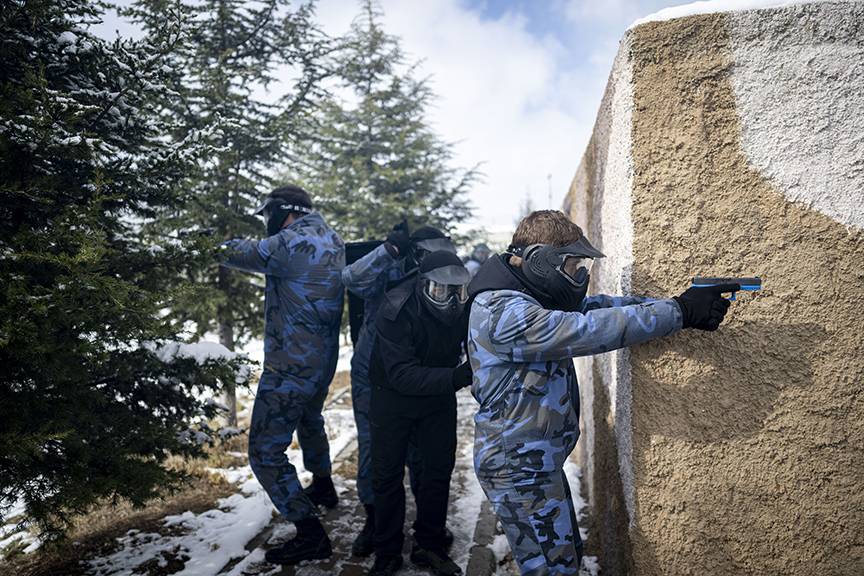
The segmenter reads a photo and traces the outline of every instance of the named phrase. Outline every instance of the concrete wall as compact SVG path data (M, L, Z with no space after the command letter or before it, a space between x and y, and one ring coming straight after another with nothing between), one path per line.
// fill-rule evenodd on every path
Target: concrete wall
M864 3L836 2L754 11L702 15L636 26L622 41L591 139L564 207L609 257L594 265L592 291L662 295L680 294L694 275L762 275L764 291L735 302L722 329L713 334L690 331L626 351L577 360L583 412L580 452L594 518L591 536L606 574L864 574L864 201Z

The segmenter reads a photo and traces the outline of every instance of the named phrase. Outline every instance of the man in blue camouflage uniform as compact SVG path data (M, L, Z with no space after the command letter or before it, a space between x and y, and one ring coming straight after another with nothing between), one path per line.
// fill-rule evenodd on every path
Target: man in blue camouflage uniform
M690 289L675 299L656 300L634 297L586 296L590 261L603 255L589 244L579 228L558 211L533 212L518 225L508 254L489 258L468 288L473 300L470 313L468 347L474 377L472 393L480 405L476 417L474 458L476 474L501 523L522 575L578 574L583 548L563 466L578 440L579 394L572 357L607 352L665 336L687 327L716 331L729 305L720 295L737 285Z
M272 563L293 564L302 560L326 558L331 554L330 541L318 518L314 498L323 494L328 504L335 505L336 495L330 478L331 466L328 441L321 412L336 367L344 291L340 276L345 260L344 243L313 208L309 195L299 187L287 186L273 191L258 211L267 221L268 237L260 241L232 240L223 245L226 257L222 264L233 269L266 274L264 365L255 400L249 437L249 460L253 471L280 513L297 526L297 538L267 552L266 559ZM285 454L296 429L305 466L314 475L313 490L304 492L296 474L296 470Z
M358 496L366 512L366 520L363 528L352 545L352 554L362 557L369 556L374 550L375 509L371 474L371 439L369 415L371 392L371 383L369 377L369 366L375 339L375 320L388 288L415 271L425 255L440 249L455 253L455 247L443 232L430 226L422 226L409 236L406 224L401 224L394 227L385 242L360 259L344 268L342 272L342 281L349 290L364 301L363 321L355 347L351 363L351 382L352 402L358 434L358 460L357 483ZM411 487L416 498L419 465L414 451L410 449L408 461Z

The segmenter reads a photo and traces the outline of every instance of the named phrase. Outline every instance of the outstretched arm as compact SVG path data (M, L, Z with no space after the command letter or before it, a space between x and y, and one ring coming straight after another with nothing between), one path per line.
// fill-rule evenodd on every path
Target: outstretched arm
M593 310L604 308L627 306L637 304L641 304L656 301L654 298L638 296L613 296L601 294L586 297L583 301L580 311L583 313Z
M293 251L290 245L290 234L284 231L279 234L260 240L236 239L225 242L221 247L224 255L221 265L243 271L279 276L286 276L290 270L290 258Z
M342 282L350 292L363 299L371 299L380 294L385 290L389 274L384 275L394 267L396 260L387 249L385 244L381 244L370 252L342 270Z
M594 309L585 313L543 309L539 304L522 297L513 297L494 303L489 315L488 336L495 353L512 362L528 362L557 360L606 352L640 343L670 334L682 328L682 317L680 307L672 300L660 300L648 303L616 307ZM475 301L475 306L485 305Z

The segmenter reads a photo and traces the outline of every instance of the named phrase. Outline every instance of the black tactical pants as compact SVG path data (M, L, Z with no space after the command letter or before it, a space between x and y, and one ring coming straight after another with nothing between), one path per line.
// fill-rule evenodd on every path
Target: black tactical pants
M395 555L401 553L404 538L405 498L403 479L409 442L413 434L422 476L418 482L416 499L417 518L414 524L415 537L420 546L429 549L443 549L451 473L455 464L456 432L456 403L455 394L443 396L405 396L384 388L374 386L371 403L372 469L376 527L375 540L376 553L380 555Z

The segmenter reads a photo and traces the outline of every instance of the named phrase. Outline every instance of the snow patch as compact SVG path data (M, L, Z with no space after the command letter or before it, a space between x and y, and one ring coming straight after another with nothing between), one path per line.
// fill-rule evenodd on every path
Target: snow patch
M597 556L584 556L582 560L582 564L580 572L581 575L590 576L598 576L600 572L599 562Z
M500 564L505 561L506 557L510 554L511 550L505 534L497 534L489 547L492 551L496 559L496 562Z
M454 553L453 560L462 567L467 565L476 525L485 496L474 471L473 458L473 442L468 441L457 455L456 465L451 481L451 497L456 496L450 508L447 524L454 533L454 544L452 550L460 552ZM478 405L468 392L457 393L457 433L460 438L474 438L474 420L473 415Z
M167 566L168 559L178 557L186 560L183 569L175 573L179 576L215 576L231 559L246 556L245 545L269 524L274 508L260 484L250 476L241 487L241 493L219 500L217 508L198 514L190 512L164 518L164 526L171 529L169 535L131 530L123 537L119 538L120 549L112 554L87 562L88 574L95 576L107 576L143 572L143 564L150 564L155 560L159 566ZM247 477L252 475L248 468L244 471ZM247 557L244 562L252 561Z
M350 371L351 367L351 361L353 354L353 347L349 345L344 345L340 347L337 364L336 371L339 372L346 371Z
M60 46L72 45L76 44L78 39L77 35L69 31L65 31L57 36L57 41Z
M219 343L207 341L200 341L191 344L176 342L170 342L157 346L152 347L154 352L160 360L166 363L170 363L177 358L192 358L199 364L204 364L209 361L230 360L236 359L238 355Z
M257 548L231 569L226 576L244 576L253 572L257 576L270 576L278 574L283 570L283 566L277 566L271 565L272 569L262 569L262 565L268 565L265 560L265 549Z
M581 482L582 472L580 467L569 459L564 466L564 472L569 484L571 495L579 526L580 535L583 541L587 538L587 531L583 526L583 521L585 518L585 511L587 508L587 504L581 494Z
M3 520L9 523L0 524L0 560L2 560L4 551L14 545L16 549L23 545L23 553L30 553L38 549L41 545L41 540L29 531L30 524L25 519L26 506L23 500L17 500L10 505L0 500L0 512Z
M628 30L649 22L664 21L701 14L774 8L809 3L825 2L830 0L702 0L682 5L674 6L665 8L635 21L630 25Z

